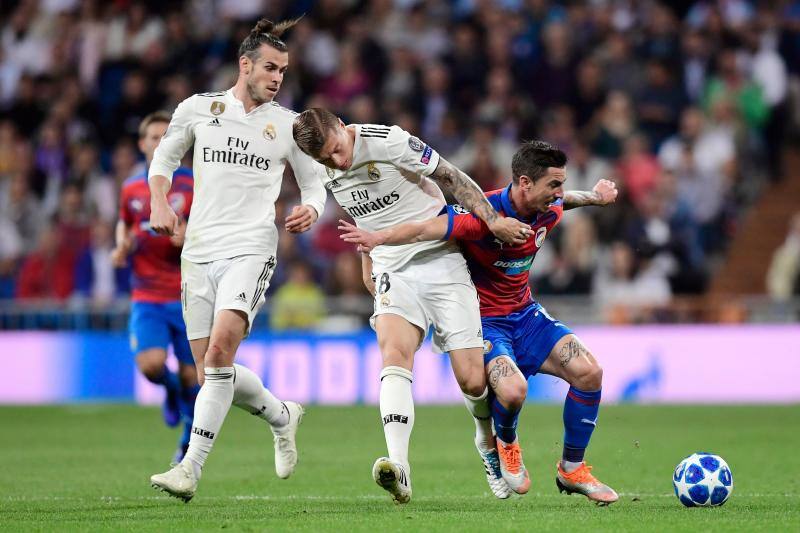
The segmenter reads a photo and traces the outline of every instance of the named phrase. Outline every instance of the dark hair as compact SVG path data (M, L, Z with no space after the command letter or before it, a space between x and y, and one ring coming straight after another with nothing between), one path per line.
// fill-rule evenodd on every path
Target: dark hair
M293 126L293 138L300 149L305 153L313 158L318 158L325 143L327 133L335 130L339 123L339 119L336 115L324 108L311 108L302 112L294 119Z
M165 111L156 111L145 116L140 123L138 131L140 139L145 137L147 132L146 131L149 126L154 123L161 123L161 122L169 124L171 120L171 114Z
M566 164L567 160L566 154L549 143L543 141L536 140L523 143L514 155L512 161L512 177L513 183L517 184L520 176L525 175L529 177L534 182L546 174L549 167L563 168Z
M296 19L275 23L265 18L261 18L256 24L245 39L241 43L239 49L239 57L244 55L252 60L256 60L259 55L258 50L262 44L266 44L282 52L287 52L288 48L285 42L279 38L285 31L295 25L300 19Z

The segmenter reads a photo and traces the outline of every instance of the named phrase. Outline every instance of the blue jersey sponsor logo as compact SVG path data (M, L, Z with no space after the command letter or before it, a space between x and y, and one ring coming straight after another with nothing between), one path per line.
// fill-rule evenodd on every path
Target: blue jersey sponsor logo
M502 270L505 274L510 275L519 274L530 270L534 258L534 254L528 257L511 260L498 260L493 263L493 266Z

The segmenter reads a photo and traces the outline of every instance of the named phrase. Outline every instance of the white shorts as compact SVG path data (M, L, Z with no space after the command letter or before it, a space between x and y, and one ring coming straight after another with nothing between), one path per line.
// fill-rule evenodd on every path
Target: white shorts
M412 266L399 272L375 272L375 290L374 313L369 321L374 330L376 316L383 314L396 314L423 330L424 336L433 327L432 341L434 349L440 352L449 352L460 349L483 347L482 330L478 296L469 276L452 276L463 280L459 282L442 282L432 283L426 282Z
M247 328L246 335L249 335L253 320L265 301L264 295L276 265L275 256L245 255L206 263L194 263L185 259L181 260L181 291L183 315L189 341L210 336L214 318L220 310L226 309L242 311L247 315Z

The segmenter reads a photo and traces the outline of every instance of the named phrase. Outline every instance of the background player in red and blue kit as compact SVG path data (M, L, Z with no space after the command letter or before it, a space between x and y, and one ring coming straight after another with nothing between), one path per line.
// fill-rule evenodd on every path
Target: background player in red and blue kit
M343 239L358 244L365 250L384 244L398 244L438 239L455 239L460 242L480 298L487 377L493 391L492 410L501 475L513 490L523 495L530 489L530 477L524 465L516 431L518 416L527 395L527 378L540 372L557 376L571 384L565 400L563 416L565 431L562 458L557 467L557 483L560 490L580 493L599 503L608 504L619 499L615 491L595 478L584 461L584 454L596 424L601 395L602 369L592 354L566 326L552 317L532 297L528 282L529 272L536 254L548 234L562 218L563 210L586 205L606 205L616 200L617 192L613 182L601 179L592 191L564 191L566 155L548 143L534 141L523 144L514 156L512 163L512 183L503 189L486 193L489 200L498 212L528 223L527 241L519 246L498 242L481 221L458 206L448 205L445 213L430 221L403 224L378 232L368 233L342 221Z
M135 354L138 368L149 381L165 386L166 396L163 412L165 423L171 428L183 422L183 430L174 459L179 462L185 453L191 432L195 400L199 387L195 368L182 315L181 294L180 259L186 220L189 215L193 194L193 179L191 170L181 167L175 171L169 196L170 203L181 221L180 227L172 237L160 236L150 229L150 195L146 171L127 179L121 189L119 218L116 230L116 247L112 253L112 260L116 266L124 266L130 254L132 265L132 301L129 328L131 351ZM144 153L148 166L170 120L170 114L157 112L144 117L139 130L139 148ZM167 349L170 344L179 363L179 371L177 375L166 366Z

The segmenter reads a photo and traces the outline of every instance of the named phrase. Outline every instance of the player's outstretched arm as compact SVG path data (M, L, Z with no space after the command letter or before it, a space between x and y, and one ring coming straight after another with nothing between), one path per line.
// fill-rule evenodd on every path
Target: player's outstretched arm
M436 218L420 222L410 222L399 224L395 226L374 232L367 231L340 219L338 228L342 233L339 237L346 242L357 244L363 252L368 252L380 245L399 245L425 241L443 240L447 232L448 222L448 215L441 215Z
M618 196L618 191L614 182L607 179L600 179L591 191L565 191L563 199L563 209L566 210L578 207L587 206L604 206L614 202Z
M513 218L500 216L488 201L480 187L466 174L443 158L440 158L437 168L429 177L448 190L465 209L471 212L485 222L490 231L502 241L513 244L522 244L527 240L530 229L528 225Z

